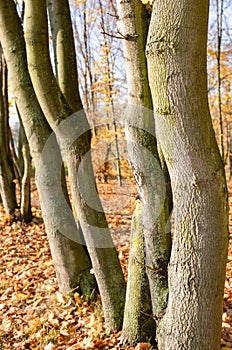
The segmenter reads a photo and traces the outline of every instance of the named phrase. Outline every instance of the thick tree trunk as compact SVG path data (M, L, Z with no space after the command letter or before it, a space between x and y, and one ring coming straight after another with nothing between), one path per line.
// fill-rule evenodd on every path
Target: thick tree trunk
M147 47L147 52L149 79L153 98L156 126L156 134L166 160L172 183L174 211L174 237L170 263L168 272L169 276L169 298L166 313L160 325L158 333L158 344L160 350L220 350L221 322L223 294L228 238L228 222L227 194L224 170L215 138L208 107L207 96L206 53L208 14L208 1L166 0L156 0L154 4Z
M15 186L15 182L14 181L15 177L13 164L10 150L9 131L8 97L7 88L7 69L1 46L0 47L0 191L5 211L9 216L13 215L17 206Z
M58 281L60 289L65 292L69 291L73 287L80 286L82 293L88 295L95 286L93 275L90 274L91 264L82 245L77 243L81 241L80 233L76 226L75 222L62 190L60 174L58 170L60 171L62 167L62 161L56 140L52 139L53 143L49 155L43 150L51 134L51 130L45 119L37 100L30 78L27 67L26 51L22 28L20 21L18 17L15 4L13 0L0 0L0 39L6 59L12 81L13 92L20 112L36 169L36 179L39 192L42 210ZM59 168L55 167L58 162Z
M46 0L26 1L26 39L29 69L30 73L37 96L44 113L49 123L53 129L60 143L67 165L73 202L74 208L78 217L92 262L94 271L100 291L107 328L113 331L117 330L121 327L123 314L125 295L125 283L122 271L115 248L112 241L103 209L97 191L92 166L90 150L91 132L86 116L81 106L78 113L74 114L58 86L52 71L48 47L48 29L46 7Z
M167 268L170 255L171 241L170 232L166 232L166 225L169 215L168 201L166 197L170 195L168 188L168 183L162 171L156 144L152 99L148 82L147 69L147 64L145 54L145 48L148 30L149 20L149 15L145 7L140 0L125 1L119 0L117 1L119 16L120 31L127 39L123 43L129 94L128 99L129 105L126 112L125 127L129 156L135 178L142 207L142 212L143 232L145 241L147 273L149 281L154 317L159 318L160 314L166 307L168 291L167 282Z

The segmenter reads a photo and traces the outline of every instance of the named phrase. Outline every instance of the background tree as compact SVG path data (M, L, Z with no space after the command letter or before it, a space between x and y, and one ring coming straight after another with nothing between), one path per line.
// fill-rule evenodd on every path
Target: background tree
M8 215L13 215L17 206L15 181L16 177L14 170L13 162L11 154L10 145L10 135L9 120L8 97L8 73L6 64L5 60L1 46L0 47L0 149L1 153L0 160L0 190L1 196L5 210Z
M211 2L210 20L208 46L208 75L209 97L210 109L218 143L219 144L221 153L225 163L228 176L230 176L230 160L229 158L231 138L231 87L231 60L232 56L231 47L231 33L230 14L231 0L216 0Z
M91 114L93 111L93 118L95 123L106 123L108 120L99 120L97 112L98 106L104 105L109 102L109 98L113 98L115 103L121 102L125 102L125 94L126 88L125 83L125 71L120 57L122 53L122 42L114 37L114 30L117 25L117 17L115 1L107 1L103 0L99 1L88 0L84 1L76 1L72 0L70 3L74 33L78 65L80 85L80 93L82 97L84 107L86 108L88 118L91 119ZM110 65L110 79L104 80L105 74ZM109 94L109 84L111 84L111 88L117 95ZM107 49L109 60L109 65L104 57Z
M124 135L118 122L119 109L122 107L122 102L125 102L125 76L121 56L122 51L121 44L121 40L116 39L112 34L117 24L117 17L115 1L94 1L89 0L85 1L70 1L71 7L78 64L80 87L80 91L88 119L92 128L93 133L96 138L95 146L104 154L100 158L105 160L102 167L104 174L108 175L109 172L107 168L114 168L114 172L118 174L119 185L122 185L121 167L123 162L120 160L125 152L125 148ZM99 166L99 162L94 157L93 161L95 166ZM105 141L104 146L100 139ZM107 180L107 175L103 178Z

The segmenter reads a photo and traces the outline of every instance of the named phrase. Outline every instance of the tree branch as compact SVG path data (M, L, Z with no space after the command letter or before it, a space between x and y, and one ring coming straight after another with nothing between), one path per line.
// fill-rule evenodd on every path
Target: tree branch
M135 41L137 39L138 35L135 35L133 36L129 34L124 35L120 32L119 31L118 29L117 32L120 36L117 36L117 35L106 32L102 23L100 23L101 28L102 30L101 34L109 36L113 38L120 39L122 39L130 41Z

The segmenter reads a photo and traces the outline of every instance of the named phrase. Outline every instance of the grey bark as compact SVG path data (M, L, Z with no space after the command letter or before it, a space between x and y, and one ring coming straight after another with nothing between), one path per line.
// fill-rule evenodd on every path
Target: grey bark
M31 178L31 159L29 146L21 119L18 108L17 109L17 104L15 104L19 120L20 120L19 139L21 160L20 169L21 176L20 181L20 211L21 219L25 222L30 222L32 218L31 205L31 182L30 184Z
M67 203L64 194L62 195L60 172L62 161L57 143L54 137L47 143L48 139L52 132L42 112L33 88L27 67L26 51L23 32L19 17L18 17L15 4L13 0L0 0L0 39L12 81L13 92L20 112L36 169L36 180L40 198L43 215L57 276L58 281L61 291L67 292L73 287L79 286L83 294L89 294L95 286L93 277L89 272L91 268L90 262L82 245L75 243L81 240L79 231L75 223L73 216ZM50 152L48 157L44 150L45 144Z
M73 111L79 110L83 109L83 108L79 93L78 80L78 75L76 65L76 57L73 36L72 23L70 17L70 12L69 5L67 0L47 0L47 5L49 12L49 18L51 26L52 35L53 41L53 47L55 55L55 61L57 76L57 80L61 91L64 95L66 100Z
M132 220L130 244L130 253L128 271L128 280L126 294L126 299L123 326L123 330L120 342L123 346L127 345L134 346L139 342L149 342L154 344L155 336L155 321L153 317L151 299L148 280L146 272L145 257L145 247L143 231L141 202L138 199Z
M12 159L13 164L14 168L15 177L18 181L19 180L21 175L19 163L19 159L17 153L16 155L16 151L13 137L11 127L9 130L9 136L10 148Z
M147 47L148 71L154 106L157 138L161 145L170 175L173 193L174 213L174 236L171 256L168 273L169 297L167 309L158 331L158 345L160 350L216 350L220 349L221 323L223 295L228 238L228 216L227 193L224 170L215 138L209 111L207 97L206 53L208 14L209 1L165 0L156 0L153 5L153 9Z
M46 9L46 1L36 0L32 2L26 2L26 13L27 23L25 35L26 40L29 70L38 99L42 109L49 123L55 132L61 146L67 165L74 209L76 213L81 226L91 259L101 295L106 324L107 328L113 331L117 331L121 327L123 314L125 294L125 283L121 267L118 258L108 227L105 215L97 192L92 166L90 148L91 135L90 128L85 113L82 108L81 101L77 114L72 110L58 86L52 71L48 47L48 29Z
M160 315L166 306L168 293L167 280L167 268L170 256L171 242L170 232L166 232L166 224L170 213L169 202L170 195L168 179L163 173L156 144L152 99L148 82L147 69L147 64L145 54L145 48L149 23L149 15L145 7L140 0L132 1L127 1L117 0L120 31L127 40L123 40L124 55L125 61L128 85L128 98L129 106L126 112L125 127L129 156L135 178L142 207L142 212L143 232L145 241L147 273L149 281L154 316L159 320Z
M21 219L25 222L30 222L32 218L31 205L31 192L30 194L31 186L30 182L31 178L31 159L29 145L27 141L25 133L23 129L22 130L24 135L23 136L23 141L22 152L24 168L23 175L21 179L21 192L20 211Z

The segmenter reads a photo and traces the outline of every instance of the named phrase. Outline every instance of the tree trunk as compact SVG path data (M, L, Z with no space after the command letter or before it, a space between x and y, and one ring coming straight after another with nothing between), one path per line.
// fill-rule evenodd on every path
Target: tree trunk
M82 293L86 295L90 294L95 286L93 275L90 274L91 264L85 251L82 245L77 243L81 241L80 233L75 223L73 216L62 189L60 172L58 172L62 167L62 161L57 143L54 138L49 139L50 143L47 145L47 141L51 134L51 130L45 119L37 100L30 78L27 67L26 51L23 33L21 23L17 13L15 4L13 0L0 0L0 39L6 59L12 81L13 92L20 112L36 169L36 181L39 192L42 210L58 281L61 291L67 292L74 287L79 286ZM45 145L50 146L52 140L52 146L49 150L49 157L44 148Z
M128 99L129 105L125 113L125 130L128 148L129 156L135 178L142 207L142 212L143 232L145 241L147 273L149 281L154 316L158 319L166 306L168 293L167 280L167 268L170 256L171 242L170 232L166 232L166 224L170 215L169 200L170 193L168 190L169 185L162 171L155 137L155 126L152 109L153 107L151 94L148 82L147 69L147 64L145 54L145 48L148 30L149 20L149 15L145 7L140 0L132 1L127 1L117 0L120 23L120 32L128 39L123 41L125 61L129 94Z
M105 30L105 17L104 15L105 11L103 5L102 0L98 0L101 20L101 25L104 29L102 35L103 33L103 47L104 53L102 58L103 62L104 77L103 86L100 88L104 91L101 92L105 95L106 110L109 111L109 117L112 118L112 124L114 133L115 151L115 156L116 160L115 161L117 173L118 182L119 186L122 186L122 179L120 159L119 143L118 136L116 119L115 115L114 96L114 85L115 79L112 71L112 67L115 62L111 62L110 52L110 48L112 45L112 38L106 35ZM107 115L108 117L108 112Z
M32 218L31 205L31 186L30 182L31 178L31 159L29 145L27 141L26 136L23 129L20 130L23 131L23 143L22 152L24 168L23 175L21 179L21 196L20 211L21 219L25 222L30 222Z
M19 137L20 151L22 163L20 167L21 176L20 191L21 189L20 198L20 211L21 219L25 222L30 222L32 218L31 205L31 159L29 146L21 119L17 105L16 103L15 105L17 112L18 117L20 121Z
M55 62L57 74L57 80L61 91L64 95L66 100L73 111L82 110L83 108L79 93L78 80L78 75L76 65L76 56L74 43L73 36L72 23L70 17L70 12L69 5L67 0L47 0L47 4L49 11L49 18L51 26L53 45L55 56Z
M174 217L174 236L171 256L168 273L169 297L167 309L158 331L158 344L160 350L216 350L220 349L222 307L228 239L228 215L227 194L224 169L215 138L209 111L207 96L206 51L208 16L208 1L166 0L156 0L153 5L153 9L147 46L148 71L153 100L156 126L156 134L161 146L170 174L173 193Z
M91 132L87 119L80 102L79 112L74 114L57 84L53 73L49 55L48 44L48 29L46 7L46 0L36 0L32 2L26 2L26 11L27 25L25 35L26 39L29 70L38 99L45 115L49 123L53 129L60 143L67 165L74 208L78 217L92 262L94 271L98 284L101 296L107 329L116 331L121 327L123 314L125 294L125 283L122 271L115 248L112 241L103 209L97 191L92 166L90 150Z
M19 159L17 153L16 155L16 151L13 137L11 127L9 130L9 139L11 155L14 169L15 179L20 180L21 175L19 163Z
M155 321L153 317L151 299L148 280L146 272L145 257L145 249L142 220L142 211L140 201L138 200L132 220L131 232L130 253L128 271L128 281L126 295L126 300L123 325L123 332L120 340L123 346L127 345L134 346L139 342L149 341L154 344L155 336Z
M15 183L14 181L15 177L13 164L11 154L10 148L9 133L9 118L8 109L7 76L7 69L1 46L0 47L0 190L1 196L5 211L9 216L13 216L14 213L17 206L16 195Z

